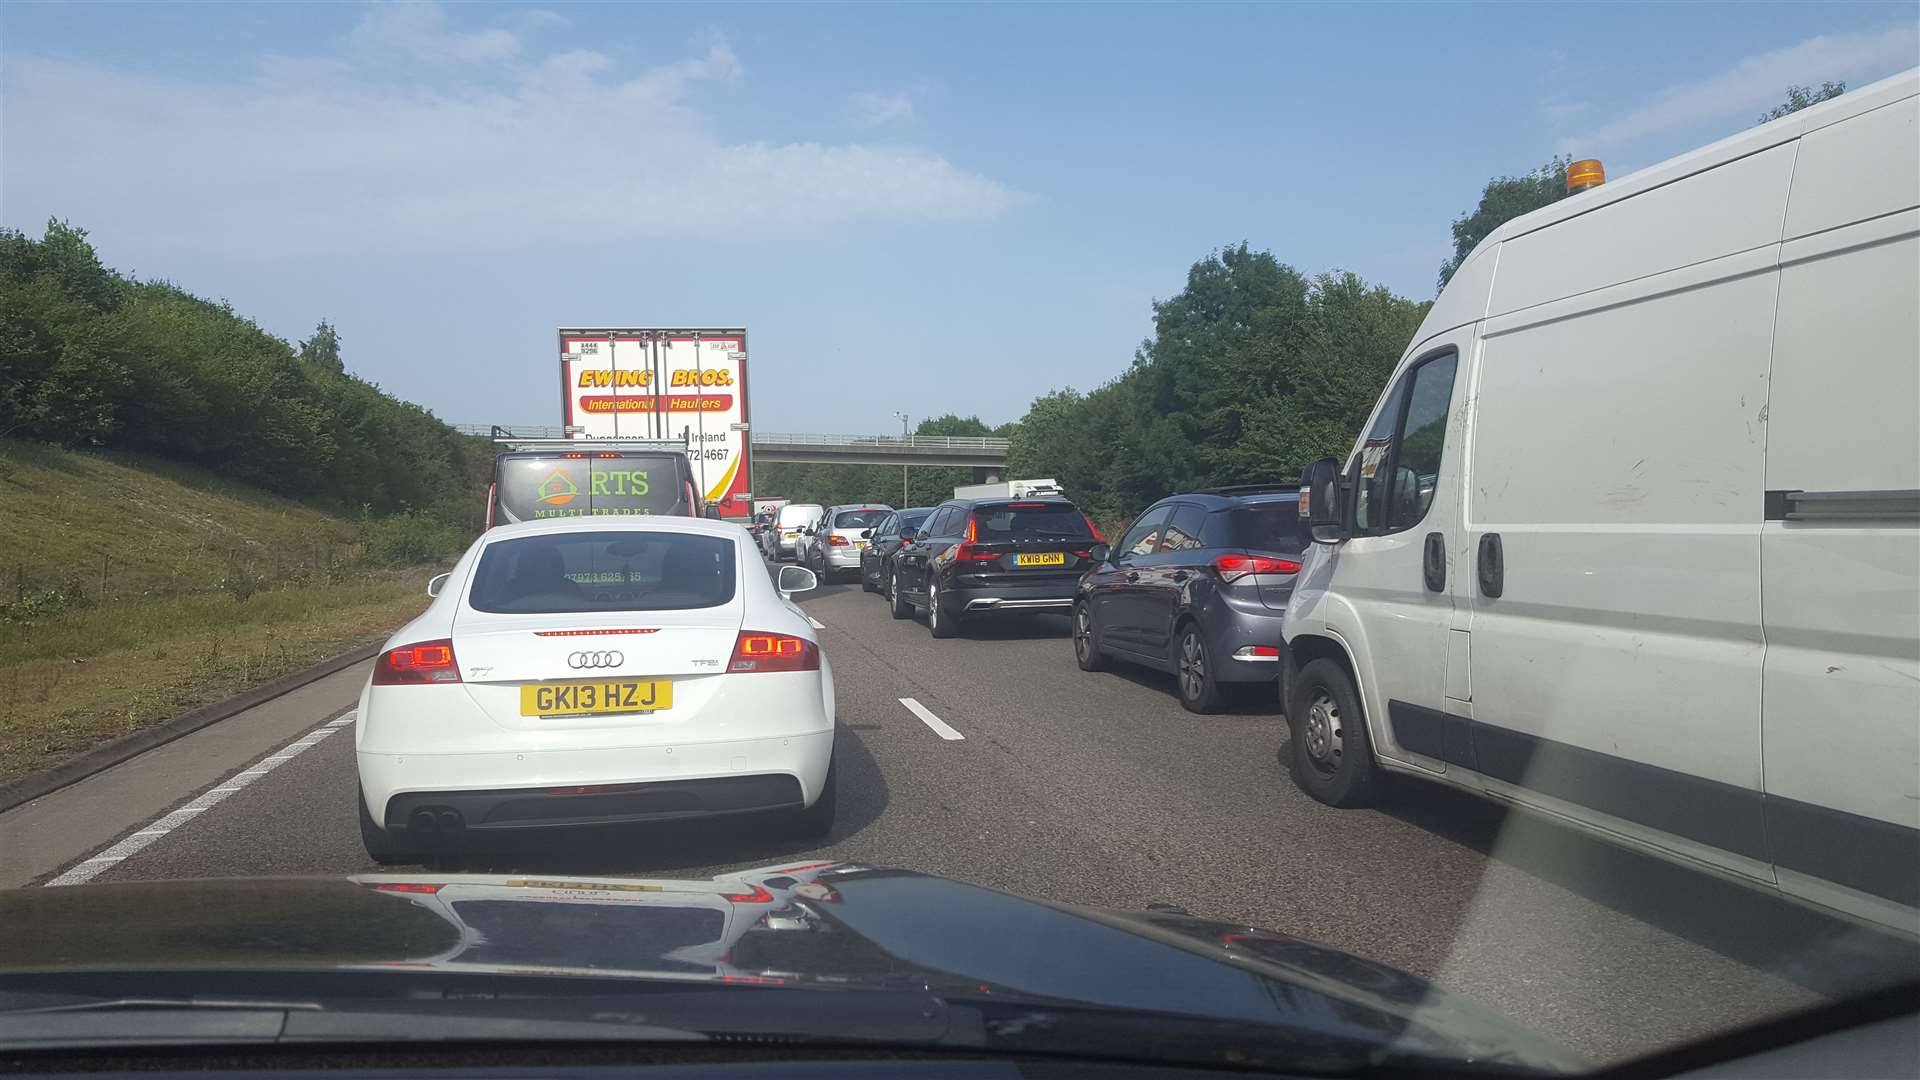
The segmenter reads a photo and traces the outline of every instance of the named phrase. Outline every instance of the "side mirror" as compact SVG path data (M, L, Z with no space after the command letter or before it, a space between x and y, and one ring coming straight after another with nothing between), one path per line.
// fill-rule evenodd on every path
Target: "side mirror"
M873 528L867 528L860 533L860 537L864 539L871 539L874 533Z
M1096 565L1106 563L1111 554L1111 547L1104 543L1096 543L1090 549L1089 553Z
M1341 505L1340 464L1336 458L1326 457L1311 463L1303 474L1299 504L1299 515L1308 527L1313 541L1320 543L1338 543L1347 539L1344 510Z
M908 526L901 529L899 533L899 537L903 543L910 542L917 539L918 531L913 527Z
M795 593L813 590L818 586L818 580L814 572L804 567L788 564L780 569L777 579L777 587L783 596L788 597Z
M426 593L431 597L437 597L443 590L450 577L450 573L442 573L431 578L427 584Z

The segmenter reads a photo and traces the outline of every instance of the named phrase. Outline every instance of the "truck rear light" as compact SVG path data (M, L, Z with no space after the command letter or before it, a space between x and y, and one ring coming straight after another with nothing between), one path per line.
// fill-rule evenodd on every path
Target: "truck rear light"
M373 685L396 685L454 683L461 682L450 639L436 639L397 647L385 652L377 662L372 681Z
M766 632L742 630L739 634L727 668L728 673L748 673L811 671L820 669L820 657L817 645L800 637Z
M1232 581L1248 574L1297 574L1302 566L1298 561L1239 553L1228 553L1215 558L1214 567L1223 581Z
M837 534L830 534L828 538L829 546L836 547L845 547L849 546L849 540L844 536Z

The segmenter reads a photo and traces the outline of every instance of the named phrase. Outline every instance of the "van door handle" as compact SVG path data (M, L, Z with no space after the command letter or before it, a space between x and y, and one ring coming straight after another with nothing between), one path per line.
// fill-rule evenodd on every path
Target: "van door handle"
M1444 538L1440 532L1431 532L1425 536L1423 555L1423 573L1426 590L1437 593L1445 590L1445 557Z
M1489 598L1498 598L1503 594L1504 580L1504 560L1501 536L1496 533L1487 533L1480 538L1478 550L1478 576L1481 592Z

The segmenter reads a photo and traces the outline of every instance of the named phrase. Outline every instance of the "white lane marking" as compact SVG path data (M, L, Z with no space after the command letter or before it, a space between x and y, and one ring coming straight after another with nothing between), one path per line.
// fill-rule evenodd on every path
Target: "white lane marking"
M825 629L825 625L812 617L811 615L806 616L807 620L812 627L816 629Z
M147 823L140 829L96 855L81 862L46 883L50 887L82 884L192 820L229 796L353 722L355 713L349 712L277 750L190 801Z
M947 724L914 698L902 698L897 700L944 740L953 741L964 740L965 736Z

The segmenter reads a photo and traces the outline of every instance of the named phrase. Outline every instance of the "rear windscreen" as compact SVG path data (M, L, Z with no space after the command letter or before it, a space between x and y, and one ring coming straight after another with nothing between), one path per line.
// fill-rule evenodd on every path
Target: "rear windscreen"
M1233 546L1254 550L1293 554L1303 551L1306 544L1301 532L1297 500L1287 499L1243 505L1223 512L1229 523L1229 544Z
M987 542L1003 540L1043 539L1091 540L1093 535L1084 517L1070 504L1048 503L1023 504L1016 502L1007 504L978 506L973 513L977 540Z
M777 521L778 525L783 528L796 526L811 521L823 511L816 505L793 505L781 508Z
M831 527L837 529L861 529L875 527L891 511L881 508L865 508L863 509L843 511L836 514Z
M500 510L496 524L564 517L599 515L689 515L686 493L674 454L623 454L615 458L567 457L557 454L515 454L501 456L496 463L496 496Z
M483 548L468 603L476 610L504 614L559 613L688 609L718 606L731 600L735 590L735 541L724 537L652 531L563 532L496 541Z

